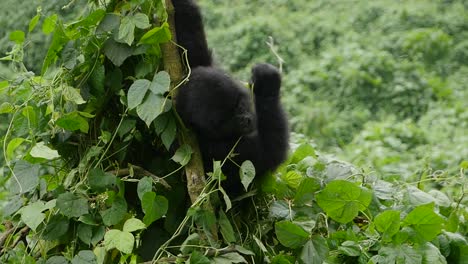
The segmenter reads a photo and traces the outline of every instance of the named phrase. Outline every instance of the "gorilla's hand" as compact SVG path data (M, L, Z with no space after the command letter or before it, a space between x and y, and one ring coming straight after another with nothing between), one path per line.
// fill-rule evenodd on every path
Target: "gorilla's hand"
M281 76L277 68L272 65L265 63L255 65L252 69L252 73L251 84L253 84L254 94L255 92L256 97L278 97L281 84Z

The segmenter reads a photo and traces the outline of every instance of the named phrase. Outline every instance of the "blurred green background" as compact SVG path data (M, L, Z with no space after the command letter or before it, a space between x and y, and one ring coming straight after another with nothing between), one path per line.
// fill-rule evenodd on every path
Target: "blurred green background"
M287 110L292 131L314 142L318 148L360 166L377 171L385 177L413 177L424 170L443 170L449 173L457 172L460 162L468 158L468 0L428 0L408 1L378 0L372 1L252 0L201 0L209 42L219 65L241 80L248 80L251 66L258 62L267 62L278 65L278 59L267 44L272 36L275 51L284 59L282 100ZM0 56L4 57L13 44L8 40L9 32L17 29L26 30L30 19L36 14L36 9L39 5L45 14L57 12L66 18L78 17L86 1L56 0L52 1L18 0L3 0L0 15ZM26 47L25 64L32 71L39 72L50 38L36 30ZM14 76L14 70L0 62L0 81ZM0 130L4 132L8 121L6 115L0 115Z

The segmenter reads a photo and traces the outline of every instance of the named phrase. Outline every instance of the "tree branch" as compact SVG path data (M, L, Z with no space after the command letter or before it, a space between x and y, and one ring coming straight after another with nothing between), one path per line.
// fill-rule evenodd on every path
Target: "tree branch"
M185 170L187 181L188 192L192 203L194 203L203 189L206 183L201 153L199 147L197 140L194 134L187 130L182 130L179 134L179 141L190 146L193 152L190 162L185 166ZM176 45L172 42L168 42L161 45L163 55L164 69L169 73L171 80L171 88L182 81L184 73L179 52ZM174 15L175 11L171 0L166 0L166 10L168 14L168 21L173 39L176 40L175 20ZM173 99L176 99L176 91L172 91Z

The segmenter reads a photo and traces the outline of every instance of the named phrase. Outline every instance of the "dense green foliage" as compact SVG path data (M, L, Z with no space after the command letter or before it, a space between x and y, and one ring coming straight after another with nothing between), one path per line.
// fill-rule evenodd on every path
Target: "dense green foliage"
M1 192L1 263L139 263L144 258L155 259L162 263L452 263L465 263L468 258L468 194L468 3L464 1L336 1L238 0L234 9L231 1L202 0L210 44L219 63L244 80L250 66L258 61L277 62L283 57L284 84L282 94L292 128L291 153L287 161L261 184L261 193L250 192L238 202L223 195L219 182L222 177L217 161L200 198L189 206L182 170L193 152L187 145L172 143L183 128L173 111L168 73L161 69L161 44L170 40L167 24L157 25L155 21L164 21L166 15L160 1L136 0L132 1L107 1L107 7L95 1L45 1L37 12L31 1L22 1L20 9L6 8L0 11L1 31L0 49L4 62L0 70L0 124L2 149ZM254 171L247 161L242 166L243 183L249 187ZM18 1L6 0L5 6L18 5Z

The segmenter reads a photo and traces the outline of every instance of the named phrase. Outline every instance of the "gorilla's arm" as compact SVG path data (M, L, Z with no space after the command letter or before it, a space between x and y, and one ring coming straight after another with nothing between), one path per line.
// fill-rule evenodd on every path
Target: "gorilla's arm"
M175 20L177 39L178 44L187 49L189 65L193 68L199 66L212 66L212 58L211 53L208 47L205 35L201 13L199 8L196 4L194 0L174 0L172 1L175 11Z
M258 64L252 70L252 82L255 95L255 105L257 117L257 131L256 144L258 148L256 156L258 164L256 165L257 175L260 175L271 169L275 169L279 164L285 160L288 148L288 126L286 117L281 106L279 97L281 82L281 78L280 74L276 68L269 64Z

